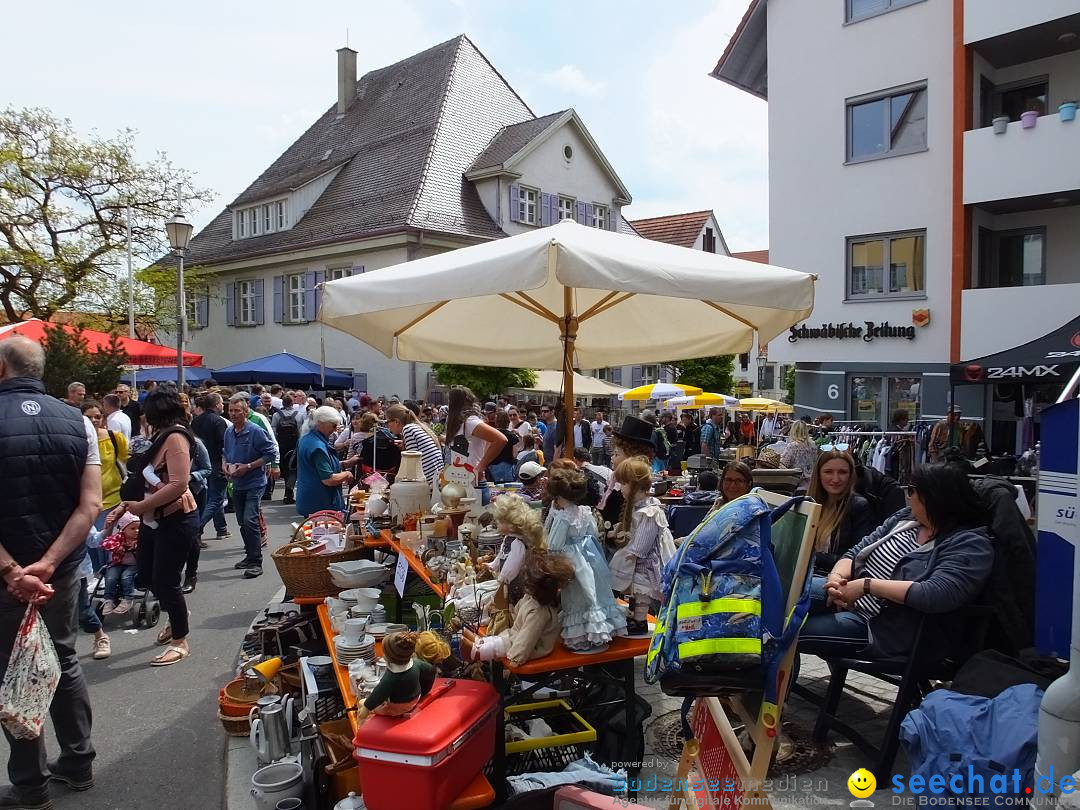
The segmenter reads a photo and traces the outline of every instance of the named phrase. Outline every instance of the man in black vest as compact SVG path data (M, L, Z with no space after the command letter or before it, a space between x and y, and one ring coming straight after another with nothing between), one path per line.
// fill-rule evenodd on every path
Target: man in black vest
M44 354L40 344L20 336L0 341L0 456L11 471L0 490L0 574L7 588L0 592L0 676L7 669L12 648L28 603L35 604L51 635L59 659L61 678L49 709L61 756L45 768L44 739L16 739L4 728L10 749L8 772L12 786L0 789L0 807L39 810L52 807L47 786L50 778L78 791L93 787L90 700L75 649L80 581L78 569L85 552L85 540L101 506L100 458L95 430L79 411L47 395L43 386Z

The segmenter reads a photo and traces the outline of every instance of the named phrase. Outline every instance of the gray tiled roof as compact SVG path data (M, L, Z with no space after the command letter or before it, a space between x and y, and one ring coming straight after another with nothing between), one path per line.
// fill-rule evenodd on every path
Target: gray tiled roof
M472 172L501 166L510 158L542 132L566 111L561 111L541 117L506 126L493 137L484 150L469 167L468 172Z
M357 83L357 98L338 120L336 102L233 202L234 206L265 199L307 182L338 165L341 170L303 218L287 231L232 241L232 210L224 210L192 240L189 255L191 263L211 264L276 253L412 227L481 239L497 238L504 235L487 213L471 183L462 175L492 137L506 125L534 118L532 112L464 34L390 66L366 73Z

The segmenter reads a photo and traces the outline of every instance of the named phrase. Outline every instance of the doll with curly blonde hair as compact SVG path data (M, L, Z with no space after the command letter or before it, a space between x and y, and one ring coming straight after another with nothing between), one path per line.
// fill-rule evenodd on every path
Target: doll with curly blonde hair
M499 593L496 598L494 607L502 611L501 616L492 615L492 620L496 625L493 629L489 624L489 631L500 631L509 620L509 606L519 600L524 593L524 562L529 552L544 549L544 530L536 511L520 496L511 493L498 496L492 506L492 514L498 530L503 536L503 541L494 559L488 564L488 568L499 583Z

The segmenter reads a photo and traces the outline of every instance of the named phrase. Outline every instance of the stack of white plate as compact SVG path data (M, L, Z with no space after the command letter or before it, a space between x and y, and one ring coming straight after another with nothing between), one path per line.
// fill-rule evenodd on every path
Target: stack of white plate
M408 630L408 626L404 624L386 623L372 623L368 625L368 633L372 635L376 639L380 640L386 635L390 633L401 632Z
M342 635L337 635L334 640L338 661L342 665L347 665L356 660L362 660L369 664L374 664L376 656L375 651L375 638L371 635L367 635L358 643L351 642Z

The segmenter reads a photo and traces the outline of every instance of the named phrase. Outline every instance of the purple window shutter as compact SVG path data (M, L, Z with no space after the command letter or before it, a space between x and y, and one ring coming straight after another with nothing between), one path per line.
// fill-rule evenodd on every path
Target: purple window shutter
M204 294L198 296L196 300L196 321L195 326L200 329L208 327L209 300L209 296Z
M316 319L316 315L318 302L316 288L316 273L312 271L304 273L304 321L312 321Z
M254 295L255 325L264 325L264 279L255 279L253 283L254 287Z
M325 271L316 271L312 273L313 293L313 308L306 311L306 315L309 321L313 321L317 320L320 307L321 307L322 289L322 285L325 280ZM307 307L307 302L304 306Z
M541 210L540 223L543 227L549 226L552 224L551 217L551 194L546 193L542 193L540 201Z
M236 326L236 287L235 283L229 283L225 285L225 304L226 326Z
M622 385L622 367L613 367L611 377L612 383L616 385Z
M273 285L273 321L281 324L284 320L284 276L280 275L274 277L272 281Z
M594 207L592 203L585 203L585 217L584 224L587 226L592 227L593 223Z
M631 387L636 388L642 384L642 366L636 365L631 367Z
M618 230L618 220L619 216L618 211L614 206L608 208L608 229L616 233Z
M509 188L509 202L510 222L519 222L519 186L516 184L511 184Z
M576 203L576 221L580 224L587 225L588 223L586 219L586 203L580 201Z

